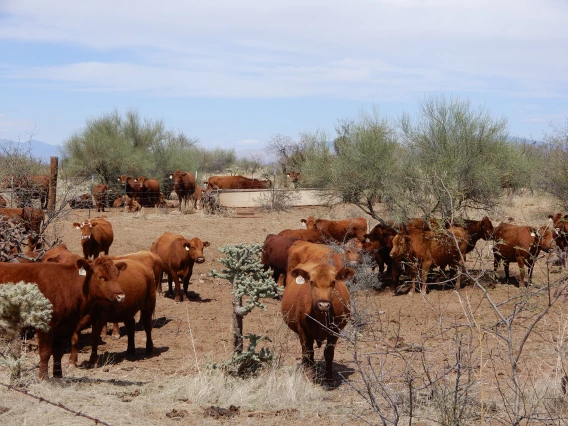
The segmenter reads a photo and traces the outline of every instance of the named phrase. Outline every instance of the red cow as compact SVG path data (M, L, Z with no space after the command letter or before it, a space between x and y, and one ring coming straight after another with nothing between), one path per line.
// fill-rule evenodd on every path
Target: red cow
M152 316L154 312L156 301L156 285L154 271L142 261L131 259L124 259L121 262L128 266L118 277L118 283L125 296L124 302L119 305L107 303L96 303L91 309L90 313L83 318L77 328L78 333L87 323L92 323L91 342L91 355L86 366L96 366L98 359L97 349L98 351L99 337L103 329L106 328L107 322L113 322L118 332L118 322L124 322L127 330L128 341L127 346L127 354L131 356L135 354L135 314L140 310L140 319L146 334L146 354L153 353L153 344L151 335L152 327ZM74 347L70 356L70 362L76 364L77 358L76 340L74 338Z
M333 381L333 361L335 348L340 331L346 326L350 311L350 295L344 281L352 277L356 271L352 269L339 266L335 263L329 263L336 255L328 253L322 256L320 252L325 246L311 244L313 250L308 249L306 245L311 243L297 241L289 249L288 271L285 288L282 298L281 310L284 320L290 329L299 335L302 351L302 363L306 366L314 365L314 340L320 348L324 340L327 340L324 352L326 367L325 377L327 381Z
M182 201L184 202L184 206L187 207L187 203L189 199L192 199L193 201L194 208L197 208L197 202L194 196L196 189L196 183L195 178L193 174L188 172L181 172L180 170L176 170L170 177L174 183L174 190L178 196L179 204L179 209L181 210Z
M562 266L565 268L567 267L568 235L568 215L562 215L562 213L557 213L554 215L550 215L548 216L552 223L555 230L556 230L555 239L557 250L557 254Z
M203 209L203 200L202 202L203 194L203 190L200 186L196 186L195 191L192 197L195 209L196 208L197 209L199 205L201 205Z
M396 230L391 226L382 224L377 224L371 231L370 233L364 235L365 239L374 244L370 251L372 251L374 260L379 268L380 273L384 273L384 265L387 264L387 272L392 272L392 260L390 256L390 252L392 249L392 240L397 234Z
M103 213L107 202L107 194L112 191L111 186L103 184L99 184L94 186L92 191L98 213L102 210Z
M314 243L325 243L326 239L319 230L315 229L287 229L280 232L277 236L282 236L284 237L297 239Z
M53 354L53 377L62 377L61 361L64 349L64 344L74 333L81 319L90 312L96 302L121 303L126 299L118 282L119 272L125 270L128 266L123 262L114 263L107 257L103 256L90 263L83 259L79 259L73 264L41 263L19 264L0 264L0 283L17 282L21 281L35 283L46 298L52 303L53 309L48 331L37 330L38 348L40 359L39 376L42 380L48 376L48 360Z
M315 219L312 215L307 219L301 219L302 224L308 229L317 229L326 237L331 240L338 242L344 242L352 238L356 238L363 240L368 230L367 220L363 218L356 218L334 221L336 220Z
M287 173L287 178L289 179L290 183L293 183L295 187L296 185L305 181L303 174L300 172L292 171Z
M538 229L528 226L520 226L501 222L494 232L495 245L493 249L494 255L494 271L496 271L501 261L504 262L505 279L509 280L509 263L512 261L517 261L520 271L520 286L526 286L531 282L534 263L538 255L541 250L548 252L553 251L554 230L547 226L543 226ZM528 278L528 284L525 280L525 263L529 269Z
M183 294L187 295L187 291L190 279L192 275L194 264L206 262L203 253L204 247L209 247L210 243L207 241L202 241L198 238L187 239L181 235L178 235L166 232L155 241L151 247L151 251L159 256L162 260L164 272L166 272L168 276L169 293L172 294L172 281L175 280L175 301L180 302L183 298ZM180 283L180 278L183 278L183 293L181 292Z
M90 208L93 206L93 203L91 195L87 193L83 194L75 197L67 202L69 206L73 209L77 209Z
M78 222L73 223L74 228L81 230L81 241L84 257L86 260L90 257L97 258L100 252L104 252L108 256L110 246L113 241L113 231L111 223L103 217L93 219L84 221L80 223Z
M138 179L140 186L140 205L147 207L155 207L159 204L160 186L159 181L155 179L149 179L141 175Z
M421 269L421 292L425 294L428 272L431 266L437 266L443 269L447 266L451 267L458 265L463 271L467 246L469 237L464 229L460 227L453 227L445 231L424 231L415 229L406 234L399 234L394 237L392 242L393 246L390 255L397 264L404 260L408 262L411 272L411 286L409 294L414 294L416 278ZM458 273L456 284L458 290L461 286L461 273Z
M135 197L139 197L141 192L141 186L137 179L126 175L121 175L116 179L121 182L121 186L125 194L131 198Z
M290 247L297 239L280 236L272 234L269 234L265 239L261 256L261 262L266 270L270 267L273 271L273 278L277 283L281 275L285 275L287 271L288 259L288 251Z
M207 184L206 191L210 191L214 189L219 189L223 190L230 189L267 189L271 187L271 180L263 180L247 178L242 176L211 176L206 183Z

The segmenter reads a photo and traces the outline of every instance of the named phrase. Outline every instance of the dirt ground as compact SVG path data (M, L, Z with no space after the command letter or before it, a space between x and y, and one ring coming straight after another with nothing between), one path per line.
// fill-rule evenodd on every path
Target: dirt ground
M252 217L238 217L234 211L225 216L208 216L199 211L184 215L171 210L164 214L148 208L140 213L128 214L114 210L103 214L113 224L114 238L109 254L118 255L149 249L153 241L166 231L199 238L212 244L205 251L206 262L195 266L189 289L192 297L178 304L168 297L158 295L153 334L155 353L150 356L145 355L145 336L142 330L136 332L136 356L132 359L125 358L126 340L124 326L119 341L107 336L99 347L100 367L92 370L66 367L63 381L50 380L45 384L31 384L29 389L70 407L75 407L73 394L63 392L66 386L91 397L90 402L75 409L112 424L303 424L311 419L330 424L352 424L379 423L379 419L354 389L361 385L353 354L353 344L341 338L336 350L334 366L336 374L352 381L349 385L338 378L335 388L328 390L317 384L317 402L291 404L284 409L263 405L243 404L237 413L207 413L211 405L229 409L227 401L221 398L207 403L198 403L196 396L172 397L171 393L159 393L173 383L182 388L180 380L202 374L206 362L230 359L232 350L231 289L228 282L208 277L211 269L222 269L218 248L226 244L253 242L262 243L267 234L300 227L300 219L312 215L331 219L362 216L354 205L331 209L321 207L297 208L285 213L260 213ZM448 346L444 333L432 333L440 328L442 317L465 322L470 312L479 323L495 323L496 318L487 304L483 303L481 291L468 284L459 295L454 290L433 288L426 297L398 295L390 288L364 290L353 295L364 314L357 318L370 323L360 336L366 354L386 347L407 348L410 355L415 347L432 357L443 355ZM266 311L254 310L244 321L245 332L259 333L271 337L270 346L280 358L280 365L296 367L300 359L299 340L282 322L279 300L264 300ZM0 388L0 424L22 424L39 419L43 424L92 424L91 420L79 417L15 392ZM528 342L525 351L531 359L539 359L533 365L547 369L540 374L552 375L558 357L557 349L552 342L562 333L565 305L560 304L540 323L538 336ZM70 224L87 218L87 210L74 210L50 229L51 235L58 235L71 251L81 254L80 233ZM536 224L545 222L546 206L530 201L521 202L522 217ZM472 270L492 269L491 246L480 247L480 254L468 263ZM496 300L503 300L520 291L515 285L498 283L489 291ZM563 272L558 268L546 269L545 259L540 259L535 270L535 281L542 281L548 276L556 280ZM82 333L79 362L89 358L89 330ZM97 406L103 395L114 395L111 412ZM31 370L26 374L36 377L37 354L30 354ZM8 383L6 370L0 370L2 383ZM437 424L425 415L425 421L413 424ZM315 352L319 361L323 361L323 348ZM511 265L511 274L518 277L518 267ZM492 217L496 226L502 218ZM519 204L512 204L510 209L519 209ZM390 377L394 382L403 380L399 377ZM143 395L155 395L146 400ZM504 275L501 267L497 274Z

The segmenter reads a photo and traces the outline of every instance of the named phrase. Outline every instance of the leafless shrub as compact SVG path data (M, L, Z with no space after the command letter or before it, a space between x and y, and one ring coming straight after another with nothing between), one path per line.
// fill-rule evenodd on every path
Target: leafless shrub
M270 191L261 193L255 200L260 206L260 210L266 212L281 212L288 211L301 198L300 194L295 191L276 189Z

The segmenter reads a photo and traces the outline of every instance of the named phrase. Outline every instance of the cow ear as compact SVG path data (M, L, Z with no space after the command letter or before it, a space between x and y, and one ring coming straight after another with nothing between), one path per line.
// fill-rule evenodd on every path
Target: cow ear
M77 268L80 270L82 269L87 272L92 272L92 269L91 265L87 260L83 259L77 259L75 263Z
M306 219L301 219L302 227L303 229L307 229L307 223Z
M48 262L56 263L60 263L61 259L61 255L59 254L56 256L48 259L44 262L50 263Z
M127 269L127 263L120 261L122 262L119 262L115 263L116 268L120 271L123 271Z
M295 280L296 284L300 285L310 281L310 277L308 272L301 268L295 268L290 273L291 277Z
M338 271L336 275L336 280L344 281L349 279L352 278L355 274L355 270L349 267L345 267Z
M297 265L301 263L300 260L300 256L296 253L295 253L291 255L290 256L288 260L288 270L290 270L294 269Z
M77 222L74 222L72 225L74 228L81 229L81 224Z
M203 242L204 247L208 247L210 246L210 242L206 241Z

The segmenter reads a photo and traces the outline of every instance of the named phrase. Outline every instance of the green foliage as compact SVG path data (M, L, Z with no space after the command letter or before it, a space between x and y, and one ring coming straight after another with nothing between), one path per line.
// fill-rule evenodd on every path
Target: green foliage
M16 284L9 283L0 285L0 329L9 334L19 334L20 330L26 327L32 327L46 331L49 329L48 324L51 319L52 310L52 306L48 299L41 293L36 284L26 283L22 281Z
M417 189L427 195L422 200L422 209L446 217L468 208L490 209L495 207L505 185L511 188L517 188L525 184L519 158L520 152L515 151L508 140L506 119L493 117L484 107L474 109L468 100L440 96L427 98L420 103L418 119L413 119L406 113L400 122L405 144L409 151L409 159L414 175L404 181L401 190L411 192Z
M52 306L48 299L41 293L36 284L28 283L22 281L16 284L8 283L0 285L0 329L7 337L9 341L8 351L0 360L0 365L4 364L9 368L11 375L11 381L20 377L21 367L24 361L21 352L21 347L20 336L23 329L27 327L33 327L37 329L47 331L49 328L48 324L51 319L52 313Z
M563 126L553 127L551 134L546 135L545 140L545 144L542 148L542 159L540 163L540 174L538 183L540 187L565 205L568 205L568 118Z
M233 284L233 295L239 299L247 295L246 305L239 308L236 315L244 316L257 307L263 310L267 310L265 306L260 300L261 298L274 297L277 295L277 285L273 279L271 270L264 271L260 262L259 254L261 253L263 245L254 243L248 244L224 245L218 250L227 256L218 260L227 268L219 272L215 270L211 270L211 276L226 279Z
M225 373L230 375L242 377L248 377L255 374L263 367L272 363L274 356L269 348L263 347L257 353L257 347L260 341L272 342L268 337L250 333L242 337L249 340L249 344L246 351L239 353L234 353L231 360L218 363L212 362L207 364L206 368L213 370L220 369Z
M199 158L201 169L206 173L219 173L224 172L236 162L236 157L234 149L228 149L216 148L212 150L200 150Z

